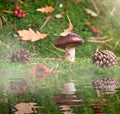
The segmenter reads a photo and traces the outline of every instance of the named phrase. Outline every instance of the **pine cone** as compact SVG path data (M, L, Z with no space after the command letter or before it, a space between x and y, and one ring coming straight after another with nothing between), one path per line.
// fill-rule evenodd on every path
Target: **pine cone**
M103 51L99 51L95 53L92 57L92 59L93 63L103 68L108 67L115 66L117 63L117 58L115 54L111 51L107 50L101 50Z
M113 93L111 92L115 93L116 90L114 89L117 89L119 84L117 80L114 78L104 78L99 80L93 81L92 85L95 89L100 90L105 90L107 94L108 91L110 94L110 92Z
M11 79L10 84L10 89L14 91L14 93L18 96L23 96L25 92L29 91L29 89L27 81L23 78L14 78L16 79Z
M29 53L29 52L24 49L20 49L15 51L14 51L11 56L10 58L12 62L16 62L22 64L24 64L28 62L28 60L29 62L31 57Z

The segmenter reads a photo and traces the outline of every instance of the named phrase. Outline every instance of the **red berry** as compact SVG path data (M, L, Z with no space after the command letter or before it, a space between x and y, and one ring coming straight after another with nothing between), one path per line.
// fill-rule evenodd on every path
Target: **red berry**
M91 108L99 110L102 110L102 106L98 105L93 105Z
M23 13L23 10L22 9L18 9L19 14L20 13Z
M25 17L27 15L23 13L22 12L22 17Z
M18 10L19 8L19 6L15 6L15 9Z
M93 25L90 29L92 29L90 30L96 29Z
M87 26L91 26L91 23L90 22L86 22L85 25Z
M22 14L18 13L17 17L20 18L22 18Z
M16 10L14 10L14 14L15 16L18 15L18 11Z
M97 30L96 29L92 29L92 32L95 33L96 33Z
M101 34L103 33L99 30L97 30L96 32L97 34Z

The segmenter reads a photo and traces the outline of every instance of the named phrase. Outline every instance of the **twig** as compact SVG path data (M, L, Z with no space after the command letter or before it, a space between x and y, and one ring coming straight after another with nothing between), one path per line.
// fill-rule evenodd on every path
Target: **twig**
M59 57L61 56L56 52L53 50L51 50L46 47L44 47L45 49L53 53Z
M13 11L3 10L1 11L5 13L13 14Z
M0 27L2 27L2 19L0 17Z
M101 44L97 46L96 51L97 52L98 52L100 48L103 44Z
M88 40L89 42L100 43L100 45L98 45L97 49L96 47L96 51L100 51L99 50L102 45L105 45L112 49L113 48L110 44L106 43L109 42L113 40L113 38L107 39L106 40L107 36L103 36L105 37L95 38L91 38Z
M118 40L113 48L113 52L115 50L118 45L120 41L119 39L119 42Z
M1 19L3 19L6 23L8 25L6 18L5 19L4 15L0 14Z
M113 48L110 44L106 43L102 43L105 45L109 47L109 48Z
M109 42L113 40L113 38L109 38L111 39L101 41L96 39L94 40L89 39L88 41L91 42L100 43L104 43Z
M45 60L53 60L62 61L62 59L60 58L45 58Z
M96 37L98 38L94 37L91 37L90 40L102 40L108 38L107 36L102 36L104 37Z
M96 52L99 51L100 47L103 45L105 45L112 49L113 48L110 44L106 43L103 43L99 45L98 46L96 50Z
M41 25L40 30L44 27L51 18L53 16L49 16L47 17L46 18L46 19L42 26Z
M97 13L99 14L100 12L97 6L94 1L95 0L90 0L92 3Z
M9 45L7 45L0 40L0 45L4 46L5 48L9 49Z

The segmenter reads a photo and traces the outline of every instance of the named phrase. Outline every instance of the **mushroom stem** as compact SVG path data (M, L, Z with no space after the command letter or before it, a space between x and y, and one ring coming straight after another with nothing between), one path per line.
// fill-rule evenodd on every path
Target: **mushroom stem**
M72 62L76 61L75 60L75 47L71 47L67 46L65 50L65 60Z

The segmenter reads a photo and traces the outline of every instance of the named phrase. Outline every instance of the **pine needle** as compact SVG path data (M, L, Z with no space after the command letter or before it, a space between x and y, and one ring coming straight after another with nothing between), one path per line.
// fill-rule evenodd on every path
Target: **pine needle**
M53 16L49 16L47 17L46 18L46 19L43 24L40 28L40 30L44 27L51 18Z
M115 51L115 50L119 44L120 40L119 41L118 40L113 48L113 51Z

